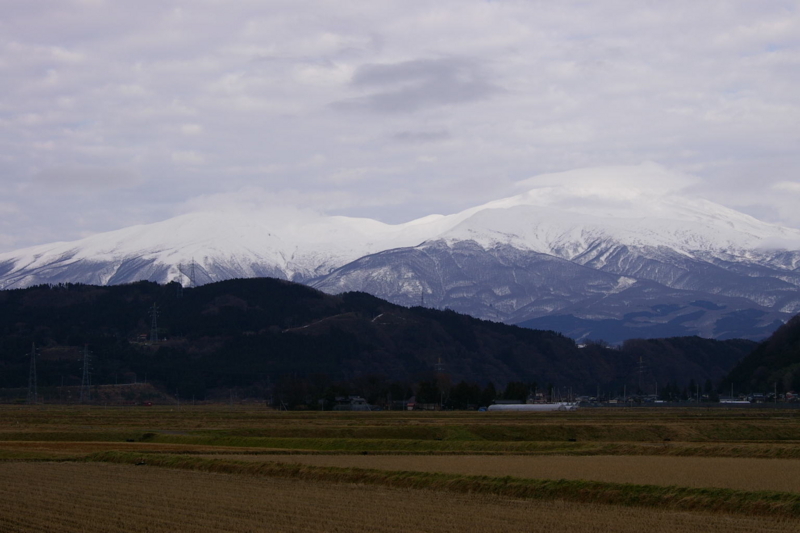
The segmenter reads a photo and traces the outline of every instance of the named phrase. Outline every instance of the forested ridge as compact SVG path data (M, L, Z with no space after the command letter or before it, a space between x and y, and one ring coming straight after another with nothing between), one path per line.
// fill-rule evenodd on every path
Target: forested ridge
M722 383L721 388L725 390L732 385L738 390L765 392L777 390L778 392L795 391L800 391L800 314L781 327L736 366Z
M452 311L398 306L360 292L331 296L302 285L269 278L232 280L184 289L174 283L163 285L147 282L102 287L70 284L41 286L0 292L0 388L27 387L31 346L36 344L39 387L80 386L84 349L90 352L92 384L128 383L145 380L170 394L201 399L231 389L241 396L256 397L279 394L303 403L332 390L377 396L395 391L395 398L420 389L419 384L432 381L503 387L512 382L571 389L575 394L631 387L654 388L654 384L684 386L691 380L717 382L757 345L747 340L717 341L695 337L628 341L618 350L596 341L580 348L573 340L552 331L539 331L476 319ZM156 342L151 342L152 312L156 312Z

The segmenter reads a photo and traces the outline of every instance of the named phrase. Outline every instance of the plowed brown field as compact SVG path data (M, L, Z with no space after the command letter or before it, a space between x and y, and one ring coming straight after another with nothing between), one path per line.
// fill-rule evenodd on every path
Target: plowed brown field
M148 532L267 531L273 532L330 531L365 531L388 532L428 531L444 532L485 531L600 532L658 532L694 531L730 533L743 532L794 532L800 530L799 520L683 512L557 502L531 502L481 495L460 495L422 490L405 490L219 474L108 464L34 463L0 462L0 531L45 532Z
M224 455L226 459L250 461L272 461L322 466L368 468L401 471L438 472L499 477L506 476L543 479L578 479L619 483L723 488L750 491L762 490L800 493L800 460L698 457L626 456L516 456L354 455Z

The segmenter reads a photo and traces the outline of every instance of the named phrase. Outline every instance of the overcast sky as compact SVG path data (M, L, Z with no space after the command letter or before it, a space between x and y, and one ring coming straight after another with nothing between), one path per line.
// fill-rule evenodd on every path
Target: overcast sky
M398 223L431 213L448 213L519 192L519 183L536 175L590 167L637 165L652 161L689 179L687 191L766 220L800 228L800 1L469 1L302 1L0 0L0 251L161 220L188 211L238 203L260 208L283 204Z

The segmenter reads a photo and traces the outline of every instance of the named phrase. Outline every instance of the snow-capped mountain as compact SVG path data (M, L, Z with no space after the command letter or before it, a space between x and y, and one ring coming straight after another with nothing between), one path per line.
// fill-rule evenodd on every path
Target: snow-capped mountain
M462 220L438 236L414 247L399 248L363 257L311 283L326 292L361 290L404 304L446 307L480 317L561 331L578 338L590 336L616 342L631 337L697 334L709 337L763 337L800 309L800 231L769 224L710 202L636 191L551 188L534 190L460 214Z
M403 304L450 308L484 318L562 330L574 336L606 336L608 341L637 336L696 334L712 337L763 336L800 309L800 231L763 222L708 201L632 188L542 187L447 216L435 215L395 226L368 219L323 216L287 210L263 213L193 213L158 223L100 234L75 242L49 244L0 255L0 284L6 288L61 282L112 284L141 280L187 282L191 262L196 284L236 277L271 276L303 282L329 292L360 290Z
M189 268L192 263L197 284L238 277L270 276L300 281L316 278L362 256L387 249L418 244L437 232L442 217L431 217L395 226L368 219L328 217L283 209L277 213L200 212L180 216L158 223L127 228L97 235L78 241L38 246L0 255L0 281L6 289L44 283L75 282L93 284L115 284L143 280L188 283Z

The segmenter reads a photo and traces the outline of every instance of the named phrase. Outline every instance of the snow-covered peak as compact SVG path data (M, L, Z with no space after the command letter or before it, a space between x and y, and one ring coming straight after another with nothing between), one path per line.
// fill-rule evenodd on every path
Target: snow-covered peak
M456 215L462 220L443 236L448 240L475 240L486 246L501 243L550 254L568 248L575 253L599 239L610 239L624 245L642 247L667 247L684 252L701 251L737 251L776 248L800 250L800 231L760 221L750 216L709 201L646 188L569 186L535 188L512 197L496 200Z
M59 269L59 277L73 264L108 264L84 279L103 283L117 280L121 266L134 261L148 265L144 275L162 282L179 277L180 265L194 261L209 272L213 267L226 276L249 276L269 272L295 280L317 277L366 255L441 239L450 242L472 240L487 248L501 244L571 259L600 242L639 248L668 248L682 254L735 255L744 259L765 248L800 250L800 231L763 222L712 202L679 195L682 175L671 174L657 165L647 164L636 167L603 169L594 181L587 170L536 178L525 192L448 215L430 215L402 224L387 224L371 219L326 215L287 208L237 211L233 210L192 212L159 223L129 227L72 242L43 245L0 255L0 276L10 287L61 278L44 275ZM611 179L615 172L622 175L618 180Z

